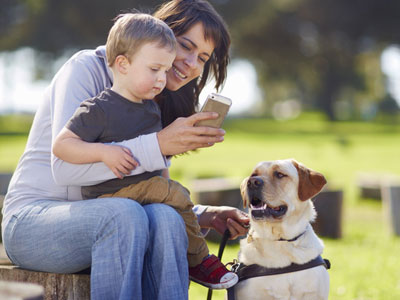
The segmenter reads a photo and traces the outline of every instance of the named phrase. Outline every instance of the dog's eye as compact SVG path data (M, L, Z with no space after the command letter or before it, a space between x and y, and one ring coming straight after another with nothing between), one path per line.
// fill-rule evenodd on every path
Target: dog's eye
M275 170L274 175L275 177L279 179L280 179L287 176L287 175L284 174L280 172L276 171Z

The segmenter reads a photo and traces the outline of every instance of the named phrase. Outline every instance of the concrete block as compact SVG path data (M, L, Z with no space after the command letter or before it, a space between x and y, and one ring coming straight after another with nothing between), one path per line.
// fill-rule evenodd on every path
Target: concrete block
M343 192L340 190L322 190L317 196L313 198L314 206L317 213L317 217L314 223L312 223L313 228L317 235L323 237L338 238L342 238L342 218L343 196Z
M390 185L382 188L383 209L385 214L385 218L388 222L391 232L395 235L400 236L400 185L396 186L390 186Z

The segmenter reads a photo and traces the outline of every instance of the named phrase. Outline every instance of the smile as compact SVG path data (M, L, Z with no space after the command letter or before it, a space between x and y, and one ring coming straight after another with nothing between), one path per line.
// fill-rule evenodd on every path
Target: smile
M269 217L272 217L276 219L283 217L283 216L287 211L287 207L286 205L282 205L275 207L269 205L263 202L259 199L255 197L252 198L250 206L251 210L251 214L254 219L259 220L265 219Z
M186 76L182 73L174 66L172 66L172 69L177 76L181 79L185 79L188 77Z

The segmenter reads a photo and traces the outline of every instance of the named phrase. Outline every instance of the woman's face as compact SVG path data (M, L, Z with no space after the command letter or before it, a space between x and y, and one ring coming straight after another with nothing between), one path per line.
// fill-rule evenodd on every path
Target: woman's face
M195 78L201 75L205 64L211 56L215 46L213 40L205 40L203 24L200 22L194 25L185 33L176 37L177 41L177 53L171 69L167 72L167 82L166 87L168 90L175 91L182 87Z

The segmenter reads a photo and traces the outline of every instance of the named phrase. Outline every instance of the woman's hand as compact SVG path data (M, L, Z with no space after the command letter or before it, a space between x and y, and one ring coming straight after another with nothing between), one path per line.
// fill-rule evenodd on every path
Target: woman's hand
M231 235L230 239L234 239L247 233L250 219L246 213L236 208L227 206L208 206L206 210L200 215L199 220L199 225L203 228L213 228L222 235L226 229L229 229Z
M209 127L195 127L194 125L201 120L214 119L218 117L218 114L213 112L201 112L186 118L179 118L156 134L157 136L161 152L164 155L175 155L200 148L210 147L216 143L224 141L225 130L221 129Z

